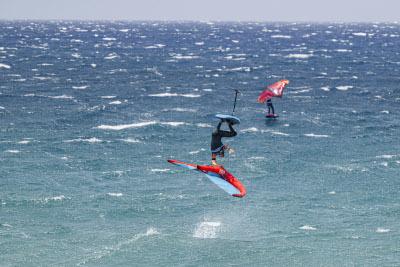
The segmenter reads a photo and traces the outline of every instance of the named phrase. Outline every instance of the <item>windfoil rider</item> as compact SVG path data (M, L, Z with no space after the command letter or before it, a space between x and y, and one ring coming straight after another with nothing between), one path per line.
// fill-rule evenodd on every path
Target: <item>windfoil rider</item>
M236 131L233 129L232 125L233 125L231 121L226 121L228 125L230 131L225 131L220 129L223 122L222 120L221 120L214 131L212 132L211 145L211 149L212 165L218 165L216 161L216 159L217 155L221 157L224 157L225 151L229 151L227 152L232 153L235 151L227 145L223 144L221 139L224 137L233 137L237 135Z
M268 115L273 115L275 114L274 109L271 98L266 101L266 102L268 110ZM272 114L271 112L272 110Z

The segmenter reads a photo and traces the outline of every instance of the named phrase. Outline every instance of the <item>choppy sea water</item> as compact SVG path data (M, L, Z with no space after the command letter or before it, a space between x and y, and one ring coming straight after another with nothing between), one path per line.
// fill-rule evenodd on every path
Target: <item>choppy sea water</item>
M400 260L400 144L399 140L400 128L400 25L394 24L211 23L105 22L73 22L1 21L0 29L0 266L400 266ZM242 199L231 198L200 174L181 169L166 162L169 157L202 165L210 162L209 145L212 128L217 124L213 114L231 112L235 88L241 91L235 113L243 121L237 128L239 136L227 141L237 152L219 161L246 185L248 195ZM265 85L284 78L291 80L282 99L274 99L275 110L281 116L276 120L264 119L265 107L255 102Z

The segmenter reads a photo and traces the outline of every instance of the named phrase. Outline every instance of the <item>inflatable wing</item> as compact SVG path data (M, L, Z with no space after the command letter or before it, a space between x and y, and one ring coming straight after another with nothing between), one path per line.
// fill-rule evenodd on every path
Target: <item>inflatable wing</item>
M290 83L289 82L288 80L281 80L277 82L276 82L273 84L268 86L266 90L265 90L259 95L258 100L259 103L263 103L267 100L273 97L280 97L283 95L283 91L286 85Z
M259 96L257 100L259 103L263 103L267 100L273 97L274 96L273 92L272 92L268 89L267 89L263 91Z
M171 159L167 162L189 169L198 171L204 173L209 179L211 181L226 192L232 196L237 197L244 197L246 194L246 190L240 181L227 171L221 166L197 165L183 162L176 160Z

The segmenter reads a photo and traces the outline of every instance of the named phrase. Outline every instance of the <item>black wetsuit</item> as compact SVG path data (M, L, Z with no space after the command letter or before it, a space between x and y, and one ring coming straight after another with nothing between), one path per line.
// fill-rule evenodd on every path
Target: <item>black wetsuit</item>
M267 103L268 110L268 114L274 114L275 114L274 109L272 102L271 98L270 100L269 98L266 103ZM272 113L271 112L272 109Z
M217 127L213 132L212 134L211 145L211 151L214 151L223 146L222 140L221 142L222 137L233 137L237 135L236 131L233 129L231 124L228 124L230 131L228 131L220 130L220 129L222 122L220 122Z

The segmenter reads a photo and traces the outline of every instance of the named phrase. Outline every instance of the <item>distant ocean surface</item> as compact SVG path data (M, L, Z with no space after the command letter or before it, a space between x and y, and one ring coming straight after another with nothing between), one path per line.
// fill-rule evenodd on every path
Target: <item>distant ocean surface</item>
M400 24L210 23L0 21L0 266L354 266L400 266ZM219 161L246 186L248 193L244 199L233 198L215 186L203 175L170 164L165 160L172 158L192 163L210 164L210 134L217 123L214 114L232 112L234 89L241 90L235 113L243 122L236 127L239 136L227 141L237 152ZM281 79L291 80L282 97L273 100L278 120L265 120L265 106L255 101L265 86Z

